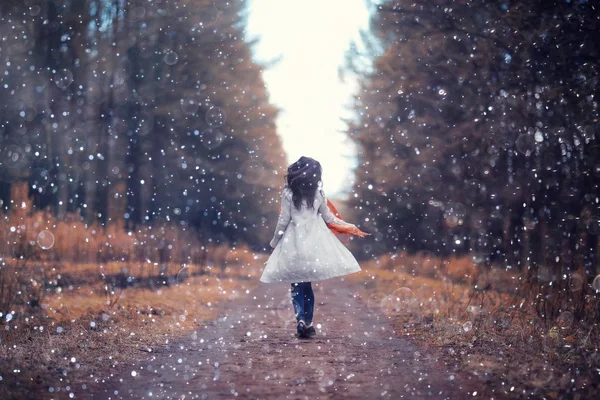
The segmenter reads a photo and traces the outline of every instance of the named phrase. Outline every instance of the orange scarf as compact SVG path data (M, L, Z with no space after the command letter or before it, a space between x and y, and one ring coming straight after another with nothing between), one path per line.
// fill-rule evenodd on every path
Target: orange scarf
M348 235L352 235L360 237L370 236L371 234L362 231L355 226L351 226L341 225L333 223L326 223L327 226L336 237L346 245L349 243L349 238L348 236L340 238L338 236L344 234ZM341 220L343 220L342 216L329 199L327 199L327 205L330 210L335 216Z
M362 237L370 235L354 226L349 226L341 225L333 223L328 223L327 225L334 235L338 236L342 234L354 235L355 236ZM343 220L342 216L329 199L327 199L327 205L331 212L339 219ZM349 241L349 238L347 237L342 240L347 245Z

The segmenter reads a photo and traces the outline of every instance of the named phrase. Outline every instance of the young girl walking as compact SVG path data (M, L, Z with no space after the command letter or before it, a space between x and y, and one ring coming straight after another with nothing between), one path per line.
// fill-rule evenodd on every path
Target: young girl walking
M270 243L273 251L267 262L260 280L266 283L291 283L291 296L297 322L298 337L307 338L316 334L313 324L314 296L311 282L351 274L361 270L359 264L350 252L338 239L334 234L344 233L363 237L369 235L334 215L337 211L327 200L323 191L321 177L322 169L319 162L309 157L302 157L287 168L286 183L281 195L281 210L273 238Z

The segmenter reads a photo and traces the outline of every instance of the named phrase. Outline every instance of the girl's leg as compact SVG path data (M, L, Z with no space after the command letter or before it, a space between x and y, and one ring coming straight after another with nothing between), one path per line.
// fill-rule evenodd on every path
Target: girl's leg
M312 324L314 308L314 293L312 287L311 282L306 282L304 288L303 292L304 296L304 307L305 321L307 325Z
M291 296L297 323L298 322L303 319L306 323L305 317L304 294L304 283L291 283Z

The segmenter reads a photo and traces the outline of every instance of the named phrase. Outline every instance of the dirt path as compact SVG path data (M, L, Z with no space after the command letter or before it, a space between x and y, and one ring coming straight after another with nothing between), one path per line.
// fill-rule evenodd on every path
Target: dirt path
M482 384L475 379L453 372L427 352L408 341L394 335L388 320L378 309L370 310L362 299L354 295L359 289L340 279L331 279L315 287L316 306L314 323L321 325L317 337L308 340L294 338L295 326L287 285L261 285L235 301L218 321L175 343L152 354L145 364L131 367L122 377L123 381L102 393L88 394L92 399L217 399L234 398L315 399L426 398L452 399L472 397L479 386L479 396L483 395Z

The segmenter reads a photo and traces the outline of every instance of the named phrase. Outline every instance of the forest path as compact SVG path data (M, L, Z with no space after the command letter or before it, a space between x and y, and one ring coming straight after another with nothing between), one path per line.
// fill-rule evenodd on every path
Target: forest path
M479 391L479 396L485 393L483 383L471 376L453 371L436 359L435 355L394 334L390 320L377 308L372 310L356 295L359 291L357 284L338 278L315 284L315 324L321 324L316 337L309 339L296 339L288 285L259 284L255 289L228 304L222 315L215 321L166 348L159 349L149 357L146 364L137 366L135 378L129 371L122 376L123 381L104 391L89 397L96 399L211 399L231 398L316 399L426 398L453 399L473 397L473 391Z

